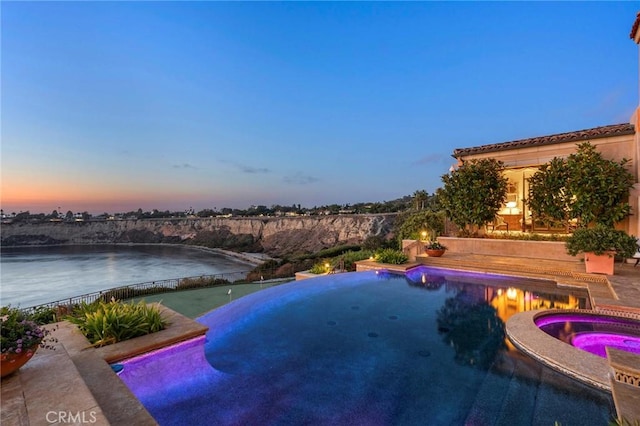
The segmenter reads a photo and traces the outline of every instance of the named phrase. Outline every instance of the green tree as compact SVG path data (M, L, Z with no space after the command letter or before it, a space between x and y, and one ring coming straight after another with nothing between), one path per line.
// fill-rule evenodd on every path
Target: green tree
M427 232L429 240L434 241L438 236L443 234L445 228L444 221L444 212L435 212L428 210L421 210L416 212L412 211L401 213L396 220L395 233L400 243L404 239L422 239L422 232Z
M576 153L570 155L567 160L567 165L569 176L569 182L568 186L572 195L571 208L572 216L579 219L580 223L586 226L594 222L612 227L616 223L621 221L630 214L629 193L634 184L634 176L628 169L629 159L623 159L619 162L603 158L601 153L588 142L578 144L578 149Z
M541 166L539 170L534 175L529 178L529 189L527 203L537 219L549 224L556 222L561 222L564 226L568 228L570 217L571 194L567 187L568 181L568 170L565 159L560 158L554 158L548 163Z
M528 203L533 213L545 220L561 221L566 225L573 219L578 219L580 226L585 227L595 224L600 224L610 227L630 215L629 192L634 184L634 176L628 169L629 159L618 161L605 159L599 151L588 142L577 144L577 151L564 159L555 158L543 166L529 180L530 185Z
M504 166L502 162L494 159L468 160L456 170L448 174L442 176L443 187L437 190L438 200L446 215L455 224L465 232L476 233L478 229L494 219L498 211L504 203L506 199L507 184L508 180L503 175Z
M423 210L425 207L426 202L427 202L429 197L427 192L424 190L418 190L414 192L413 196L415 204L415 209L418 210Z

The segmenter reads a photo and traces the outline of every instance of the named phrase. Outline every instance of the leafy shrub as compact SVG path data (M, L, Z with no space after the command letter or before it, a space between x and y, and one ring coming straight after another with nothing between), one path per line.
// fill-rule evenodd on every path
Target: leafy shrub
M323 258L325 259L335 257L345 253L349 251L355 251L360 250L360 246L354 245L341 245L321 250L319 252L303 255L298 256L293 260L315 259L319 259Z
M379 249L390 248L397 248L398 244L396 239L391 239L378 235L373 235L375 236L370 236L365 239L362 244L362 250L369 251L371 252Z
M408 256L399 250L387 249L377 251L374 255L374 260L379 263L398 264L405 264L408 260Z
M421 211L404 214L399 215L394 229L398 240L401 241L404 239L424 239L427 235L430 240L434 240L439 236L443 234L445 229L445 219L444 212L435 212L427 210L421 210ZM422 232L426 232L424 237Z
M113 300L109 302L100 301L90 304L82 303L68 320L77 326L93 346L100 347L159 331L165 328L166 322L161 316L158 306L154 305L148 305L142 301L136 304L132 303L124 303Z
M621 230L617 230L604 225L598 225L593 228L581 228L574 231L573 235L566 239L566 249L568 254L574 256L581 252L592 252L599 256L607 251L613 251L623 258L631 258L636 251L637 247L636 238Z
M374 251L370 250L361 250L359 251L350 251L341 256L341 257L344 262L345 269L348 271L355 271L355 262L371 258L374 254ZM340 261L340 259L337 260Z
M562 234L549 234L549 235L534 233L514 233L508 234L494 233L489 234L485 234L480 238L491 239L502 239L513 240L536 241L565 241L569 236Z
M274 270L280 266L281 264L277 260L273 259L269 259L264 262L258 265L254 268L252 272L268 272Z
M331 269L331 264L327 261L322 261L324 262L319 262L314 264L310 269L309 271L314 274L321 274L328 273Z
M108 290L101 294L100 299L105 302L108 302L112 300L121 300L134 298L143 296L175 291L175 289L171 287L160 285L154 285L156 286L142 288L124 287Z
M181 279L176 287L176 291L180 290L202 288L211 287L219 285L224 285L229 284L228 280L220 278L206 277L200 277L196 278L185 278Z
M38 324L42 325L45 324L49 324L57 321L57 309L53 307L43 306L37 306L30 314L31 319Z
M370 250L361 250L357 251L349 251L339 256L317 262L308 271L315 274L323 274L336 269L348 271L355 271L355 262L373 257L373 252Z

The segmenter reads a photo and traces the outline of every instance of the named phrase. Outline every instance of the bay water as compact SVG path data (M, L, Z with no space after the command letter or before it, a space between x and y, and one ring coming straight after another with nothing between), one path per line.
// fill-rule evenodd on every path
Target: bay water
M0 304L24 308L125 285L168 279L240 272L248 272L254 268L253 264L225 255L192 247L169 245L101 245L99 246L62 246L3 248L0 251Z

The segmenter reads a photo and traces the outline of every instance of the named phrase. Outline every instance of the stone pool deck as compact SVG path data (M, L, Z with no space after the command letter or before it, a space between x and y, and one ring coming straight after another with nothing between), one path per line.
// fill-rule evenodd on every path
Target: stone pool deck
M166 313L173 325L170 330L142 337L111 347L95 350L86 350L88 343L80 333L68 323L59 323L59 328L54 333L58 338L57 351L39 349L34 358L17 372L1 381L1 398L0 423L4 426L15 425L88 424L99 425L121 424L156 425L155 421L107 364L148 350L205 333L207 328L167 308ZM554 280L561 286L576 286L588 288L594 310L622 312L631 316L640 315L640 266L635 268L630 264L617 264L615 276L590 275L583 272L584 265L578 262L528 261L524 259L447 253L442 258L424 258L419 261L429 266ZM614 350L608 366L612 384L611 388L618 415L628 421L640 420L640 357ZM171 306L173 297L183 302L191 297L201 297L201 293L185 291L163 295L163 305ZM376 269L377 264L364 263L361 269ZM404 265L396 269L403 270L408 267Z

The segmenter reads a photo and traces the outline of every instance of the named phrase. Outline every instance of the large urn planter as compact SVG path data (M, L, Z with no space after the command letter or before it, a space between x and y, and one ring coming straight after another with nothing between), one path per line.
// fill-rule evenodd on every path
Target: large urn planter
M426 249L425 251L428 256L431 257L441 257L445 252L445 250L443 249Z
M424 245L425 253L430 257L438 257L442 256L445 252L447 248L447 247L437 241L429 241Z
M0 335L1 339L0 344L2 350L0 353L0 377L4 377L13 373L20 368L33 357L38 347L49 348L51 343L57 341L53 338L48 337L51 330L44 327L36 323L31 315L18 308L10 306L0 306Z
M614 275L614 270L615 252L606 252L599 255L592 252L586 252L584 255L584 260L586 268L586 273L596 273L610 275Z
M17 354L15 353L8 353L0 355L0 377L3 378L15 372L29 361L33 356L38 348L37 344L35 347L27 349L27 350Z
M584 253L584 260L587 273L597 273L610 275L614 275L614 263L616 255L622 258L626 258L631 257L637 248L635 237L629 235L624 231L615 229L605 225L599 224L591 228L578 228L573 233L566 241L566 248L568 254L575 256L579 253Z

